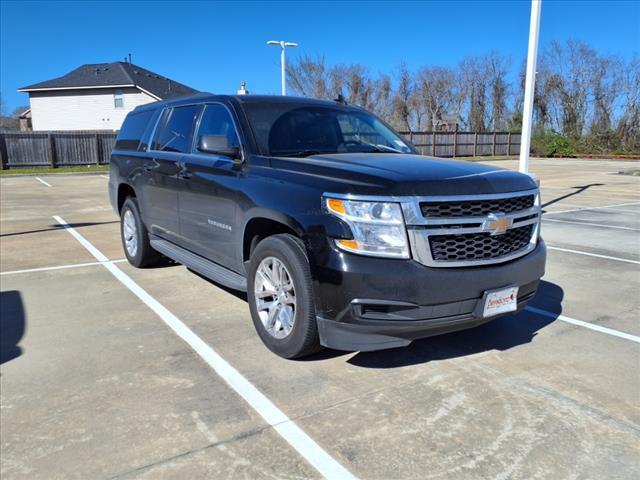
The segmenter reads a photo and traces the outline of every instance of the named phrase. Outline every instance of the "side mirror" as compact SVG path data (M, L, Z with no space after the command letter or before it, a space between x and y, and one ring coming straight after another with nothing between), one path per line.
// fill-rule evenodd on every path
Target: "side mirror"
M238 147L229 145L228 138L224 135L203 135L199 138L198 143L197 150L201 152L225 156L229 157L235 160L240 158L240 150Z

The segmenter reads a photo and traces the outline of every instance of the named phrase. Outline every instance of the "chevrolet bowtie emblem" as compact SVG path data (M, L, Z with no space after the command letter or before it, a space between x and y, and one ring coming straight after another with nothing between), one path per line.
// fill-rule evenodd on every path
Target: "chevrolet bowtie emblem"
M497 235L504 234L512 225L514 221L510 218L506 218L503 213L491 213L483 222L482 227L483 231L488 232L492 235Z

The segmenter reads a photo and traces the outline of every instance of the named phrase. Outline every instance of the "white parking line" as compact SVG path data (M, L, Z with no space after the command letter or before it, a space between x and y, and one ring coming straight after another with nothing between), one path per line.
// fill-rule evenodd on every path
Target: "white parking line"
M42 184L48 187L51 187L51 185L39 177L35 177L36 180Z
M545 212L544 215L549 215L567 213L582 211L589 210L594 210L614 208L618 207L640 205L640 202L627 202L629 203L624 203L611 205L591 207L582 207L578 208L559 211ZM629 212L632 213L634 212Z
M199 337L186 325L115 265L103 254L64 220L59 216L52 217L75 238L112 274L135 295L152 310L182 339L237 393L307 461L326 479L355 479L354 475L332 457L248 380Z
M106 262L87 262L89 263L74 264L46 267L10 271L0 272L0 276L20 274L39 272L57 270L69 269L90 266L101 265ZM126 259L120 259L116 260L109 261L109 263L117 263L126 262Z
M546 244L547 249L577 254L599 258L623 262L640 265L640 261L604 255L587 252L576 250L557 247L552 246L548 244Z
M632 231L640 231L640 229L633 228L629 227L617 226L595 223L587 222L583 222L563 220L552 219L544 218L543 221L548 222L571 224L591 226L599 227L604 228L616 229Z
M566 316L553 313L548 311L533 307L528 306L524 309L550 318L561 320L564 322L614 336L635 342L640 344L640 337L616 330L588 322L574 319Z

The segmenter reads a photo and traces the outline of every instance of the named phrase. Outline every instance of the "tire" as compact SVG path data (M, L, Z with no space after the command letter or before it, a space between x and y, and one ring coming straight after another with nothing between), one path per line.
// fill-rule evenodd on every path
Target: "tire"
M247 296L253 322L256 330L262 341L271 351L284 358L293 359L313 354L321 350L318 333L312 281L308 259L304 245L301 240L291 234L279 234L268 237L260 242L252 253L249 264L247 284ZM270 287L265 289L265 285L275 286L278 282L271 283L271 278L264 282L265 272L276 271L277 262L283 265L285 270L279 277L284 287L272 289L278 294L268 295ZM262 300L262 305L274 302L280 307L275 315L270 315L271 310L259 310L256 297ZM271 331L265 326L275 322ZM290 291L286 289L289 284L293 287ZM294 304L288 304L293 298ZM287 325L291 328L287 334ZM293 318L292 327L289 319ZM277 319L270 322L272 318Z
M130 264L138 268L142 268L156 265L162 256L152 248L150 244L148 232L141 218L137 198L129 196L125 201L121 210L120 223L121 238L124 252L127 259ZM129 227L131 221L136 228L132 231ZM135 248L128 248L132 246L131 240L135 242Z

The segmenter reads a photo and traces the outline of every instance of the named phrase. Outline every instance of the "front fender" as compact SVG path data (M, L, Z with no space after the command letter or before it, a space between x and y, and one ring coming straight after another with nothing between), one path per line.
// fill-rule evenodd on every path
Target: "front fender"
M302 224L293 217L282 212L267 208L255 207L246 212L242 227L243 237L247 226L253 219L266 219L278 222L292 229L295 233L303 239L306 235L306 231Z

